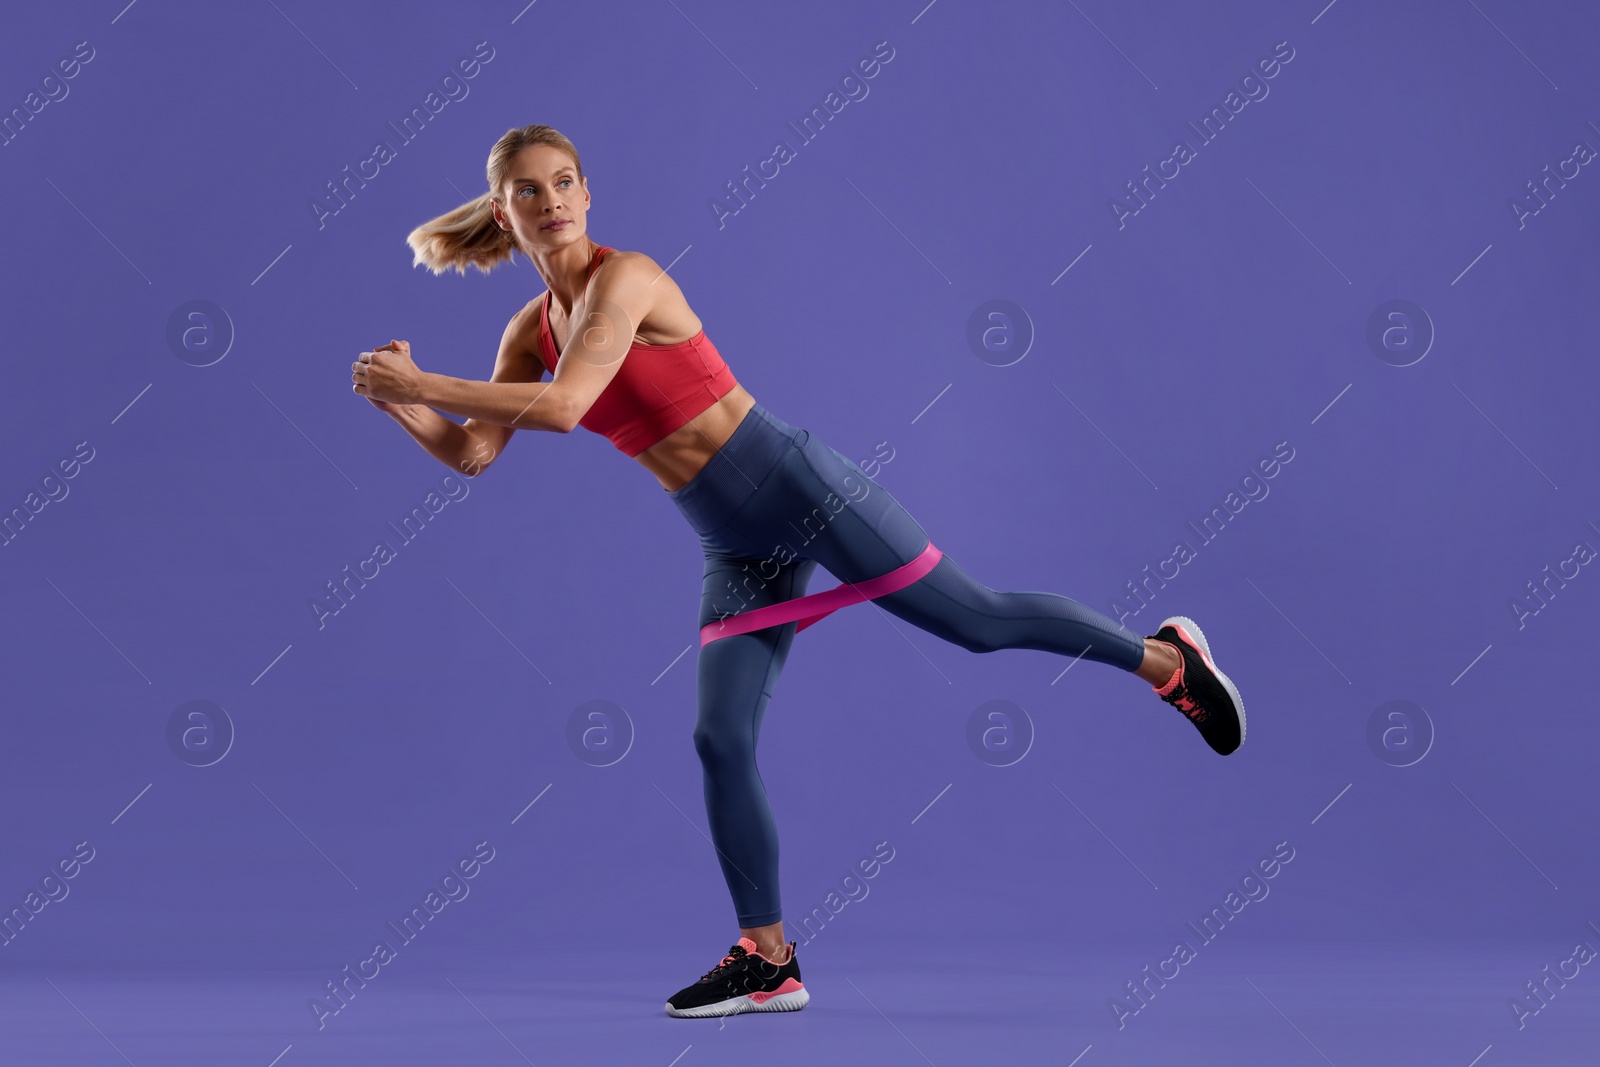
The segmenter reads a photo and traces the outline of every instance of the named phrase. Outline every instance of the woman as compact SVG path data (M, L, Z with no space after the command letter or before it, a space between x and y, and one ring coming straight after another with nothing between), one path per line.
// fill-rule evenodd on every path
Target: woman
M1026 647L1111 664L1139 677L1188 717L1215 751L1228 755L1242 742L1246 723L1237 690L1213 663L1205 638L1191 620L1173 616L1148 638L1067 597L1045 592L997 592L974 580L939 550L902 506L847 457L768 411L737 383L674 281L647 255L596 245L586 234L590 196L575 146L550 126L509 129L489 153L488 192L409 234L416 261L437 273L470 265L486 272L520 251L533 262L548 290L511 317L489 382L423 373L400 340L365 353L352 366L353 390L396 419L432 456L472 476L488 468L517 429L569 432L577 425L602 434L650 471L700 537L705 556L694 743L703 767L704 796L711 832L740 927L741 938L714 968L666 1002L674 1017L799 1009L810 999L780 919L777 836L754 755L761 721L796 632L843 604L872 598L891 614L974 652ZM843 583L838 590L805 597L808 580L819 563ZM438 411L466 417L459 426Z

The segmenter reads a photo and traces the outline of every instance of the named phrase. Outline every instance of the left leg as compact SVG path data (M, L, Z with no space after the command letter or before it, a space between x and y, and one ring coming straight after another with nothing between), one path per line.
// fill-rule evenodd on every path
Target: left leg
M1179 656L1169 643L1137 635L1113 619L1069 597L1042 591L997 591L975 580L947 555L924 577L910 586L876 599L885 610L931 633L976 653L1011 648L1035 649L1105 663L1122 668L1157 686L1166 681L1178 666Z
M1025 647L1110 664L1145 679L1163 700L1182 711L1216 753L1226 755L1236 750L1244 738L1244 711L1236 687L1216 666L1205 638L1194 621L1178 615L1166 619L1151 638L1142 637L1113 619L1063 595L1045 592L1000 592L969 577L949 556L943 556L932 570L908 586L875 599L884 609L935 635L976 652ZM803 551L844 582L859 582L882 575L916 558L930 539L902 505L846 457L811 437L801 446L805 471L793 488L797 502L810 511L791 528L808 535Z
M1110 664L1159 685L1167 680L1179 664L1178 653L1165 641L1147 640L1114 619L1064 595L1048 592L995 591L971 577L947 554L929 573L905 588L875 599L885 610L945 640L978 653L1007 648L1028 648ZM913 559L929 542L928 534L890 493L868 477L857 464L813 437L804 446L806 464L817 483L805 497L830 500L835 508L814 509L800 522L814 538L800 548L843 582L859 582L885 573Z

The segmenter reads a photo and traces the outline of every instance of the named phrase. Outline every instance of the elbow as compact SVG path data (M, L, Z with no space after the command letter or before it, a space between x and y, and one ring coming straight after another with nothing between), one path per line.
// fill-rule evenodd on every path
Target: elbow
M577 428L592 402L573 395L569 384L543 383L545 388L525 410L526 423L523 428L530 428L565 434L573 432Z
M556 409L559 413L552 428L555 432L566 434L573 432L578 427L585 412L577 409L576 405L569 402L557 405Z

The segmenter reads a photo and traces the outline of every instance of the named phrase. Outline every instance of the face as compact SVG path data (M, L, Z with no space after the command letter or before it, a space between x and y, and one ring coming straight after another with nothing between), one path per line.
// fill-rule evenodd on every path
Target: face
M583 239L586 232L586 214L591 200L585 184L578 181L576 166L567 154L552 146L534 145L520 150L513 159L500 195L503 199L495 204L495 218L500 225L511 227L522 248L557 247Z

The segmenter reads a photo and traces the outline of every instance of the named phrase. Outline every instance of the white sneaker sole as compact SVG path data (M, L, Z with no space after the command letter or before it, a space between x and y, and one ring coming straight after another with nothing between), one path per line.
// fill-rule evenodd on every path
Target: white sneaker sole
M698 1018L727 1016L748 1012L794 1011L803 1008L810 1000L808 990L803 987L790 992L773 996L758 1003L748 995L731 998L727 1000L694 1008L677 1010L670 1003L665 1006L667 1014L676 1017Z
M1208 643L1202 631L1193 620L1182 616L1174 616L1163 620L1162 626L1172 625L1182 628L1198 645L1206 662L1228 694L1236 708L1240 727L1239 744L1242 748L1246 734L1246 718L1242 699L1237 689L1228 677L1218 669L1210 652Z

